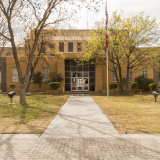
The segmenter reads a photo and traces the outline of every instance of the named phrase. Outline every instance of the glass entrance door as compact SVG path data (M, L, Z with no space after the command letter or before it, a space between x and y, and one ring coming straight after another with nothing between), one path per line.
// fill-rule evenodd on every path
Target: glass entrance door
M83 78L84 85L83 86L83 90L85 91L89 91L89 85L88 78Z
M88 78L78 77L74 77L73 79L72 77L71 91L89 91L89 79Z

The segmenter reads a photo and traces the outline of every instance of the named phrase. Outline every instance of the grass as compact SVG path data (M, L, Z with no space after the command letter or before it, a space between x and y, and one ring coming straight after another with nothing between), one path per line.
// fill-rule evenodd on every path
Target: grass
M9 105L10 101L9 97L7 96L2 96L1 94L0 99L0 134L11 134L15 133L20 134L42 134L59 111L68 98L70 96L66 95L60 95L62 96L56 95L40 95L26 96L27 101L27 105L20 105L19 102L19 96L15 96L13 100L14 105Z
M114 126L118 132L122 134L127 132L129 134L134 134L138 133L139 134L143 133L152 134L160 134L160 97L157 98L157 103L151 103L154 102L154 97L151 95L135 95L133 96L109 96L114 100L105 100L106 96L92 96L92 97L102 110Z

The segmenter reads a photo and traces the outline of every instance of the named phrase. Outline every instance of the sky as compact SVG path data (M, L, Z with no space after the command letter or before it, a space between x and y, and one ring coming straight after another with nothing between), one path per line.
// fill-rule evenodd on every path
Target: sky
M124 17L128 18L139 14L139 13L143 11L145 15L148 15L157 19L157 22L160 22L160 0L108 0L107 3L107 8L109 16L110 18L113 12L117 10L119 11L122 10L124 11ZM72 26L73 28L78 29L92 29L96 21L100 20L103 18L105 18L105 6L104 4L100 4L100 7L98 7L98 11L96 11L93 9L88 10L88 28L87 25L87 9L83 8L82 11L78 12L78 18L79 22L77 23L73 23Z

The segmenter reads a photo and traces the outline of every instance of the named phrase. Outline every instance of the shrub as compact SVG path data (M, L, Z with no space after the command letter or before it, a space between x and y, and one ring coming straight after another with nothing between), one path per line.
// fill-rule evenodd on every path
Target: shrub
M114 89L117 88L117 84L109 84L110 89Z
M139 86L139 88L143 90L144 91L149 91L149 84L155 83L154 82L154 80L152 79L145 78L142 76L138 76L140 77L135 78L135 82L138 82Z
M16 84L12 83L10 84L10 88L14 89L16 86Z
M139 83L137 82L133 82L131 83L132 91L132 96L134 92L134 89L139 87Z
M152 84L149 84L149 89L152 90Z
M115 88L117 88L117 84L109 84L110 89L113 89L113 95L115 91Z
M157 87L157 84L155 83L151 83L153 84L149 84L149 86L150 90L155 91Z
M138 82L132 82L132 85L131 83L132 90L139 87L139 86Z
M63 81L63 77L61 73L58 74L54 72L55 73L50 73L50 82L62 82Z
M60 82L52 82L50 84L49 82L49 86L54 90L57 90L60 86Z
M39 85L40 90L41 88L41 86L43 85L41 85L43 77L41 76L41 72L37 71L39 72L33 74L33 79L32 77L33 83L38 83Z

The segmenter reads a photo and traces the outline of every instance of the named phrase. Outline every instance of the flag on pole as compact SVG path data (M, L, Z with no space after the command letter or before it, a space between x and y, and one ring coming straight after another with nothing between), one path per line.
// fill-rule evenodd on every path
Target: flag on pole
M106 22L105 26L106 32L106 51L108 48L108 35L109 37L108 28L108 16L107 7L107 3L105 8Z

